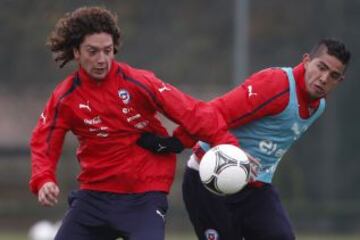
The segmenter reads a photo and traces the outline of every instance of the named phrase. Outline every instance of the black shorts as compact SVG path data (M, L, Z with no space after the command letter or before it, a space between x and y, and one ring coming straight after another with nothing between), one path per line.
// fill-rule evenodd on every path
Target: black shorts
M167 197L166 193L158 192L151 192L139 194L121 194L83 190L73 191L69 196L69 209L64 217L62 224L55 238L57 240L67 240L71 239L82 240L111 240L121 237L126 240L142 240L146 239L155 240L163 240L165 233L165 217L168 206Z
M201 182L198 171L194 170L190 168L186 168L183 181L183 197L188 214L197 236L199 240L240 240L244 239L249 240L290 240L295 239L294 234L289 219L285 210L282 205L275 188L270 184L264 184L259 187L251 186L247 186L238 193L225 197L216 195L207 190Z

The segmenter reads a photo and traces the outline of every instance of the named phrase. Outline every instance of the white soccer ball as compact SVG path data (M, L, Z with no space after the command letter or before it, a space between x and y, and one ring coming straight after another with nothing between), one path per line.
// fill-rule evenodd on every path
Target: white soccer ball
M31 240L50 240L54 239L55 236L58 229L58 226L53 225L50 221L44 220L43 220L36 222L30 229L28 235Z
M248 183L250 176L250 162L245 152L236 146L228 144L222 144L214 147L205 153L200 162L199 172L201 180L205 187L212 192L218 195L230 195L238 192Z

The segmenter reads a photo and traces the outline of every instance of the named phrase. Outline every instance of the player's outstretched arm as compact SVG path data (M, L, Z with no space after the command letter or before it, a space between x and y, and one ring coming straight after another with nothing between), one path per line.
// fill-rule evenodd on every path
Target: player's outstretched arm
M208 142L213 145L229 143L228 144L237 145L237 139L228 130L227 124L220 113L216 108L205 102L192 97L186 94L175 87L162 81L152 74L144 72L143 75L139 76L148 90L140 89L146 98L147 103L154 107L154 110L159 112L174 122L183 127L190 136L196 140L200 140ZM183 144L185 142L180 139Z

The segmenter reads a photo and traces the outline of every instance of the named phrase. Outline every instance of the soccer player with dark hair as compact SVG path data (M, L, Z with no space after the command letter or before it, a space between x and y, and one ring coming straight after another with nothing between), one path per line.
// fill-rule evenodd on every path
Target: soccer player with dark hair
M286 211L281 202L272 181L276 169L281 159L296 140L318 119L325 109L325 97L343 81L345 72L350 60L350 53L342 42L331 39L323 39L308 53L304 54L302 62L293 68L267 68L252 75L243 83L228 93L211 101L211 104L221 112L227 123L228 127L238 139L241 148L260 162L260 167L256 178L252 181L242 190L234 195L223 197L217 196L206 190L201 181L198 172L200 159L210 147L206 142L198 142L187 164L183 182L183 196L186 208L198 239L205 240L211 239L230 240L286 240L295 239L295 235ZM149 142L155 145L157 138L146 135L139 139L142 146L150 149ZM180 126L176 133L183 131ZM189 138L184 144L193 140Z
M164 240L165 215L168 207L167 196L174 178L175 168L175 154L158 155L140 147L136 143L142 133L151 133L163 136L169 136L166 130L156 116L159 112L185 128L191 135L215 145L221 143L231 143L237 145L237 140L228 130L220 112L209 104L195 99L186 95L172 86L158 79L152 72L135 68L114 60L114 55L118 52L121 39L121 33L115 15L106 9L99 7L81 7L59 19L48 40L48 45L53 53L55 61L62 67L70 61L75 60L79 68L59 84L53 92L34 130L31 140L32 170L30 185L32 192L38 196L39 203L45 206L53 206L57 203L60 190L55 175L58 160L60 156L65 135L70 130L78 139L77 157L81 170L78 178L80 190L72 192L69 197L69 209L64 218L55 239L71 239L82 240L97 239L101 240L121 238L131 240ZM179 140L185 137L180 134L168 139L169 145L157 145L156 152L168 151L177 152L183 147Z

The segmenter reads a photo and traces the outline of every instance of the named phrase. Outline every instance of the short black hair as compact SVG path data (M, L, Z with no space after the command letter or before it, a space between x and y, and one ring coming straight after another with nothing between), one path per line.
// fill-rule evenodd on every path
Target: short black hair
M328 54L335 57L341 61L344 65L348 65L350 61L351 57L351 53L350 52L346 47L344 43L338 40L337 40L329 38L324 39L321 39L313 48L310 52L310 56L312 57L316 56L321 53L321 51L325 46Z

